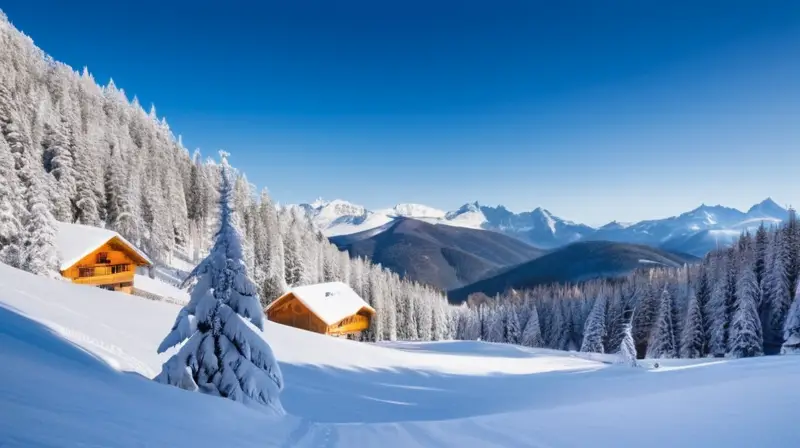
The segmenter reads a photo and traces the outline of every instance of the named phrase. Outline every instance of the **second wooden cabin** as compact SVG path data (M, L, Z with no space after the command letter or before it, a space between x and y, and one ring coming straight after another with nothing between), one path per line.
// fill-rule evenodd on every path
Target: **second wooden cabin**
M271 303L265 310L269 320L277 323L323 334L338 336L357 335L368 328L375 313L374 309L346 284L339 282L319 284L295 287Z

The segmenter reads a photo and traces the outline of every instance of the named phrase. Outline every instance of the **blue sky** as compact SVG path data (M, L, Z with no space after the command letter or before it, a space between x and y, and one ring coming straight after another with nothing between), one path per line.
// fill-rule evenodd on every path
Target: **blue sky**
M746 208L770 195L785 206L800 199L800 1L705 1L438 1L225 1L80 1L65 7L61 0L10 0L0 5L14 24L57 59L79 68L86 65L101 83L110 78L144 104L153 103L190 149L199 148L209 156L224 147L258 187L266 186L281 203L341 198L375 209L411 201L451 210L473 200L522 212L541 205L566 219L600 225L612 219L629 221L673 215L707 202Z

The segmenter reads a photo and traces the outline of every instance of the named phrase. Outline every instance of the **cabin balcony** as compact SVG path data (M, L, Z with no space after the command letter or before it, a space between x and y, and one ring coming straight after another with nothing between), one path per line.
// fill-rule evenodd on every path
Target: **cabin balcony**
M74 283L94 285L102 285L131 282L133 281L134 271L130 264L118 264L120 265L84 267L80 267L78 271L78 277L72 279Z
M327 333L330 335L342 335L366 330L370 324L370 319L367 317L359 314L351 316L329 327Z

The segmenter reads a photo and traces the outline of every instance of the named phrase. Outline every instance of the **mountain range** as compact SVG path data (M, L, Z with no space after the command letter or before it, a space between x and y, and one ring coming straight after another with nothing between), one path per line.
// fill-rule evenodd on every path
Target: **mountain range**
M542 207L516 214L501 205L492 207L473 202L449 212L418 204L399 204L392 208L373 211L343 200L326 201L318 200L312 203L288 206L300 208L328 238L384 228L389 223L400 218L411 218L431 224L486 230L504 234L541 249L552 249L581 241L609 241L640 244L703 257L713 247L728 245L744 230L757 228L763 221L768 225L781 222L789 215L787 210L768 198L745 211L719 205L709 206L704 204L692 210L673 217L630 223L612 222L597 228L560 218Z
M523 263L543 255L545 251L529 245L517 239L501 233L463 227L436 225L417 219L398 217L379 227L349 235L330 237L331 242L350 253L351 257L366 257L403 277L434 286L442 290L449 290L469 284L492 275L507 267Z

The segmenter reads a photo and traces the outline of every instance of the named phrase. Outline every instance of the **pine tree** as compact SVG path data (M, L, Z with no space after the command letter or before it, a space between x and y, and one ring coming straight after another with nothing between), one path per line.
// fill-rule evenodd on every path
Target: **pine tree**
M608 314L606 322L606 336L603 345L606 352L611 353L617 352L622 341L625 320L624 316L625 300L623 291L618 288L613 294L608 306ZM628 294L633 294L633 291L628 291Z
M707 258L704 263L700 265L697 282L696 292L694 296L702 316L704 347L704 357L708 352L708 343L711 332L711 323L708 317L708 307L711 300L711 284L709 272L713 270L713 265Z
M522 336L522 331L517 313L513 305L506 308L506 314L505 321L506 325L505 336L505 342L513 344L519 344Z
M677 345L676 345L672 311L673 305L673 299L668 290L664 289L661 295L658 316L648 348L647 355L648 358L673 358L677 357Z
M768 330L764 333L765 345L765 353L774 354L779 352L784 341L784 327L792 301L792 297L789 293L785 262L785 241L781 232L776 232L770 251L771 264L766 273L764 288L765 292L764 296L768 302L768 324L763 326Z
M177 353L166 362L156 381L190 390L223 397L248 404L262 405L276 414L285 414L278 397L283 387L282 373L269 345L247 325L246 320L263 330L263 314L254 283L246 276L240 232L234 225L231 175L227 160L223 158L220 198L220 224L211 253L196 267L192 274L197 279L189 303L180 311L172 329L158 348L159 354L186 340Z
M25 202L29 211L23 223L24 231L24 237L22 251L22 267L29 272L40 275L56 278L60 276L58 268L58 257L56 245L56 221L52 216L43 185L43 181L39 178L38 174L33 172L32 163L28 162L24 167L26 181L28 186L25 195Z
M800 278L800 225L795 210L790 207L788 211L788 218L782 230L784 244L782 247L782 254L786 271L787 288L790 298L795 297L797 293L798 281Z
M686 358L699 358L705 356L707 348L703 311L699 301L696 295L692 295L689 302L686 318L682 333L680 353L681 357Z
M596 299L585 325L583 333L583 339L580 352L605 353L603 341L606 335L606 328L605 324L606 316L606 310L607 298L602 295Z
M736 310L733 316L729 341L728 354L733 357L748 357L763 355L763 343L762 328L757 308L758 290L755 274L749 264L743 264L736 287Z
M783 336L784 338L784 342L781 348L781 354L800 354L800 299L796 298L791 307L785 324Z
M545 345L543 340L541 331L538 311L535 305L532 305L531 313L522 333L520 344L529 347L544 347Z
M718 272L718 277L714 282L708 306L709 311L706 318L710 320L709 349L709 353L715 357L723 357L727 350L725 334L725 326L728 319L726 303L725 287L726 279L723 272Z
M769 243L768 233L763 221L762 221L758 228L755 238L754 257L754 273L756 278L756 282L760 290L763 285L767 268L766 260L767 262L768 241Z
M641 351L644 352L650 341L650 337L653 327L658 315L659 300L655 290L656 285L648 284L642 288L642 292L633 318L632 329L634 340L637 346L641 346Z
M626 322L623 327L623 337L618 354L618 363L632 367L638 367L636 350L632 332L632 323Z
M68 134L68 128L59 116L54 116L45 124L44 153L44 160L45 170L53 176L58 184L54 192L55 214L56 219L60 221L71 222L73 218L72 202L76 194L76 177L71 144Z
M23 208L20 192L19 181L14 168L14 159L4 138L0 135L0 262L16 267L22 267L21 250L23 235L22 225L18 216Z
M290 287L301 285L304 277L303 272L306 266L303 266L302 245L302 238L299 221L293 217L287 229L287 233L283 237L285 268L285 283Z

